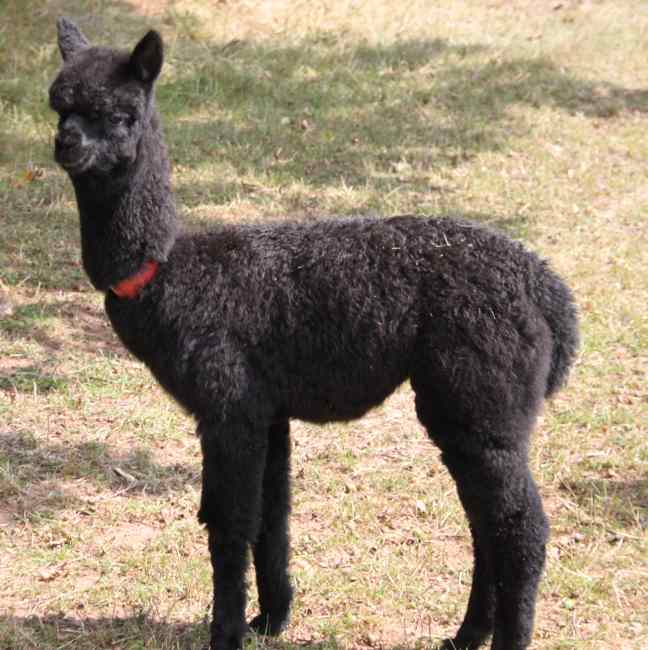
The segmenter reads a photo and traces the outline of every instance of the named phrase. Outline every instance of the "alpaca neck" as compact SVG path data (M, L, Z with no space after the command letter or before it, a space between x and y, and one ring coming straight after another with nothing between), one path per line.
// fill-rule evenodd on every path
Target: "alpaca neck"
M145 262L152 260L164 263L173 245L177 232L177 217L170 179L170 167L157 116L155 114L139 143L137 157L133 164L118 173L111 172L110 176L88 173L73 178L80 215L83 266L93 285L103 291L137 272Z

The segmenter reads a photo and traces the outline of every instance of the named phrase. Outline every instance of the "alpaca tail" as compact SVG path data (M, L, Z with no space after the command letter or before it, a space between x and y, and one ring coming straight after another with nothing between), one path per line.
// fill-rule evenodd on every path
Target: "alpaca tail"
M549 397L556 393L565 383L576 356L579 345L579 333L577 309L572 292L564 283L559 276L552 271L545 261L540 261L541 267L533 287L533 296L549 326L553 340L552 360L545 395Z

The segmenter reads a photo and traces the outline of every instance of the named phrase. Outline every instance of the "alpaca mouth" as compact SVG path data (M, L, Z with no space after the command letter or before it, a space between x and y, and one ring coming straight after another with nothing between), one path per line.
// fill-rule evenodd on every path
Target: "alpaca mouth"
M74 175L79 174L87 170L94 163L95 157L94 153L89 149L70 148L62 147L57 145L55 148L55 161L67 172Z

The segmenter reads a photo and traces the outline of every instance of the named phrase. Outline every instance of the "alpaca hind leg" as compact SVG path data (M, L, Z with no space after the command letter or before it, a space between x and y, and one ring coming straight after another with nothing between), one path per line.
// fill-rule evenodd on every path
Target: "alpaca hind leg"
M484 305L493 303L502 317L494 320L487 309L475 308L474 304L453 311L450 317L436 318L422 334L410 377L416 396L417 415L442 453L442 459L453 477L472 532L475 561L471 593L465 619L454 639L446 644L447 648L474 649L484 642L492 631L492 650L526 650L531 638L537 589L543 568L548 527L539 496L528 467L529 438L544 397L551 362L552 338L546 322L536 316L533 306L521 300L517 310L509 313L492 295L482 294Z
M492 650L525 650L531 641L536 595L544 564L548 525L535 484L528 469L525 450L490 449L477 456L468 455L455 451L444 451L442 458L456 482L459 496L473 527L479 531L476 540L489 567L490 580L487 591L475 576L467 616L454 641L456 648L476 648L485 639L475 625L485 621L485 613L491 615L493 579L495 587Z
M440 650L473 650L481 646L492 634L494 626L496 595L494 571L490 541L481 513L473 508L470 501L465 502L460 491L459 496L466 514L472 536L474 560L470 596L462 625L454 638L443 643ZM422 383L414 381L413 385L416 392L416 409L419 420L426 428L431 439L440 447L452 434L453 423L443 421L440 412L440 402L435 399L436 395Z
M481 522L471 522L470 527L472 535L474 560L471 591L464 619L454 639L445 641L442 645L440 650L477 650L492 634L494 627L496 596L491 554L488 540L481 526Z

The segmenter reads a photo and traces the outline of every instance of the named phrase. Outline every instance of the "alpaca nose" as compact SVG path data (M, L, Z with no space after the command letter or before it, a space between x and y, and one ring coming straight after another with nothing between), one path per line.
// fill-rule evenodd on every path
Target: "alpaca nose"
M83 135L79 118L75 115L71 115L60 120L59 127L59 131L56 137L56 140L59 145L65 148L78 146L82 143Z

